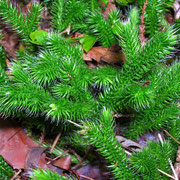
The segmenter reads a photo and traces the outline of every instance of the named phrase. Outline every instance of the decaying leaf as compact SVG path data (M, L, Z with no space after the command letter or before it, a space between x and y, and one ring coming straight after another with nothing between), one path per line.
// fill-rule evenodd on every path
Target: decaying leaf
M88 177L94 180L109 180L110 178L108 173L106 172L105 171L102 167L103 166L100 166L92 164L88 164L84 166L77 170L77 174L81 177L78 178L81 180L86 180L88 179L82 176L84 176Z
M118 141L124 149L130 150L132 152L140 152L141 151L141 147L140 144L137 143L131 140L125 138L121 136L116 136L116 137Z
M65 156L61 158L56 160L52 163L53 165L65 170L70 170L71 166L71 157L72 156L68 155L66 156Z
M88 53L83 55L85 61L90 61L94 60L98 62L102 61L108 63L122 63L122 65L125 61L125 57L122 51L120 50L117 51L117 50L110 48L108 48L99 46L97 47L93 47Z
M45 170L46 169L50 169L51 171L55 171L60 174L62 174L63 170L60 169L56 167L51 164L48 164L45 158L46 156L45 151L49 149L47 148L37 147L33 147L35 148L30 149L26 156L25 165L24 170L23 177L28 177L32 175L33 171L33 169L40 168Z
M11 122L7 120L5 121L1 119L0 120L0 155L2 155L6 162L11 165L14 169L20 169L24 168L26 157L26 156L30 149L38 145L30 138L26 135L23 129L13 125Z
M3 36L3 38L4 39L0 40L0 44L3 46L5 51L6 51L7 55L14 59L15 59L16 53L18 48L19 40L19 36L13 32L13 31L8 28L4 28L2 32Z

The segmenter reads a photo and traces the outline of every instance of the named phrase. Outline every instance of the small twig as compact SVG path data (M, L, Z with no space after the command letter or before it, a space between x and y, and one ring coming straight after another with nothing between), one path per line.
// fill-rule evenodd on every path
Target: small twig
M43 144L45 136L45 128L44 128L41 134L39 141L39 145L37 146L41 147L42 143Z
M82 157L82 161L81 159L78 164L74 167L71 169L76 170L84 163L84 162L90 150L90 148L89 146L83 158Z
M164 130L163 131L167 134L176 142L180 145L180 142L173 137L168 131Z
M124 117L128 117L126 118L131 117L132 118L136 116L133 114L114 114L113 117L117 118Z
M83 175L78 175L81 177L85 178L89 180L95 180L91 178Z
M49 160L47 161L52 161L53 159L46 156L45 159Z
M158 136L160 141L163 147L163 141L162 137L160 133L158 133Z
M55 147L57 143L60 138L62 131L59 133L58 134L55 140L54 141L52 146L50 150L50 153L52 153L54 148L55 148Z
M132 156L132 153L128 152L130 151L125 150L125 152L128 156Z
M168 177L173 179L176 180L174 177L163 171L159 169L158 170L159 172L167 176Z
M9 180L15 180L16 177L20 174L22 170L20 168L19 171L14 174L14 176Z
M80 156L74 151L75 150L69 149L69 152L73 154L78 160L78 161L82 161L81 160Z
M72 124L73 124L78 127L82 129L84 127L70 120L66 120L69 122Z
M169 159L171 158L168 159L173 173L174 175L175 180L178 180L178 177L174 168L171 160Z
M68 36L70 33L70 27L71 29L70 23L67 28L65 30L58 34L59 35L63 35L61 34L67 33Z
M49 164L54 161L58 159L69 152L69 150L66 151L55 158L48 162L46 163Z

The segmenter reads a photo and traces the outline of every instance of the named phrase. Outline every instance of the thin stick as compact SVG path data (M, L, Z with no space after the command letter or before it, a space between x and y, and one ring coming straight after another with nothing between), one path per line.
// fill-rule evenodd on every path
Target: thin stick
M46 163L49 164L54 161L58 159L69 152L69 150L66 151L55 158L48 162Z
M173 137L168 131L164 130L163 131L167 134L176 142L180 145L180 142Z
M171 158L168 159L173 173L174 175L175 180L178 180L178 177L174 168L171 160L169 159Z
M80 156L74 151L75 150L69 149L69 152L73 154L78 160L78 161L82 161L81 160Z
M162 137L160 133L158 133L158 136L160 141L163 147L163 141Z
M19 171L14 174L14 176L9 180L15 180L16 177L20 174L22 170L20 168Z
M71 29L70 23L67 28L65 30L58 34L59 36L65 33L67 33L68 36L70 33L70 27Z
M76 170L84 163L87 156L90 150L90 146L89 145L88 149L87 149L85 154L83 158L82 157L82 161L81 159L78 164L74 167L71 169Z
M167 176L168 177L173 179L176 180L174 177L159 169L157 169L159 172Z
M55 140L54 141L52 146L50 150L50 153L52 153L54 148L55 148L55 147L57 143L60 138L62 131L59 133L57 134L59 135L57 135Z
M117 118L124 117L128 117L126 118L131 117L132 118L136 116L133 114L114 114L113 117Z
M45 159L49 160L47 161L52 161L53 159L46 156Z
M82 129L84 127L70 120L66 120L69 122Z
M89 180L95 180L91 178L83 175L78 175L81 177L85 178Z
M132 153L128 152L130 151L125 150L125 153L130 156L132 156Z

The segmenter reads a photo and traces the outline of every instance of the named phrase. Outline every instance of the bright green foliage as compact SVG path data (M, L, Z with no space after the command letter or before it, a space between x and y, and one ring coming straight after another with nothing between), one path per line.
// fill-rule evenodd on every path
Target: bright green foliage
M73 25L83 21L84 18L87 18L87 16L89 12L90 4L88 1L80 0L66 0L68 1L62 0L55 0L52 6L52 13L51 11L52 19L52 25L60 32L67 28L68 26L69 25L73 27Z
M2 157L1 155L0 157L0 179L3 180L9 180L13 175L13 169L10 165L6 163Z
M5 54L3 49L1 45L0 46L0 64L5 71L6 67L6 64L5 59L6 61L5 57Z
M154 103L151 103L149 108L148 106L145 110L139 112L136 116L130 127L127 131L130 137L136 138L139 135L144 133L148 130L159 129L164 127L171 124L172 122L177 123L179 118L179 111L177 105L177 103L173 102L179 97L180 93L180 86L179 82L180 74L180 67L178 62L171 67L169 68L163 68L160 66L157 68L152 70L152 71L147 78L152 82L146 87L151 89L154 88ZM145 119L149 119L146 122ZM133 130L136 129L136 131Z
M8 81L7 75L6 75L4 70L0 64L0 87L2 84L6 84Z
M53 2L51 11L52 19L52 24L54 28L55 28L61 32L63 29L62 23L63 21L62 17L63 15L64 4L64 0L57 0Z
M110 47L112 44L116 42L116 40L112 31L111 25L102 15L99 11L94 11L91 15L89 19L88 20L88 24L90 25L90 29L98 36L102 45L102 46L106 47Z
M14 30L27 41L29 34L34 31L38 27L40 18L40 15L42 10L40 5L36 3L32 4L32 6L29 11L27 15L25 15L21 12L15 7L10 3L8 5L6 0L1 0L0 3L0 14L3 18L4 21L11 25Z
M11 79L12 83L6 86L1 87L1 102L0 109L1 113L8 115L12 114L14 115L20 112L24 112L28 115L44 116L62 124L66 123L65 127L67 127L66 119L72 119L76 121L87 118L93 117L97 111L97 103L91 94L88 90L88 86L92 83L91 72L85 65L82 58L82 51L78 45L74 46L71 46L69 41L64 39L56 34L53 33L44 39L44 47L47 49L36 55L24 52L19 52L18 59L20 61L14 61L11 70L12 77ZM3 79L5 75L1 77Z
M107 89L106 89L105 93L101 98L102 103L104 103L112 109L121 110L129 107L130 108L138 111L153 104L154 99L156 94L154 91L154 86L142 87L142 84L137 82L140 78L142 82L143 76L162 60L174 49L173 47L176 43L176 36L174 31L170 28L165 29L158 33L141 47L140 41L138 37L139 28L138 25L139 20L138 16L138 12L135 7L130 13L130 19L124 23L120 21L115 24L113 28L113 32L119 37L119 41L127 60L122 69L114 78L109 79L109 82L113 82L111 86ZM177 78L174 81L175 85L177 82ZM151 80L150 78L146 80ZM157 76L154 77L157 78Z
M171 158L174 154L173 155L171 144L168 142L164 142L162 145L160 142L158 143L152 141L148 143L147 147L146 147L140 152L133 154L133 155L130 159L131 162L133 166L137 171L137 172L141 173L142 177L143 180L152 180L150 179L156 180L163 179L163 180L167 179L168 180L169 178L158 171L158 169L159 169L169 174L171 174L171 171L169 163L169 158Z
M152 172L156 180L160 173L154 171L154 167L158 166L162 166L162 170L168 171L167 166L163 166L159 162L163 157L167 160L172 155L164 156L170 147L165 142L163 146L151 143L147 148L157 153L157 157L152 163L152 169L146 170L146 159L133 157L133 165L128 159L125 152L117 141L114 134L114 123L111 111L118 113L127 113L134 114L127 131L126 136L134 139L141 135L147 131L152 131L156 129L166 128L174 137L179 138L180 126L178 118L179 110L176 102L179 97L179 84L180 74L178 61L169 67L166 67L163 63L165 58L173 51L177 41L176 30L164 24L160 30L161 21L160 14L165 12L162 7L167 9L172 2L160 0L156 1L152 0L148 1L147 11L145 14L145 22L150 38L142 45L139 38L140 33L140 13L137 7L130 10L127 20L120 20L120 10L112 10L109 14L109 19L104 18L99 8L98 1L80 0L54 0L50 11L52 19L52 25L57 32L49 32L37 31L41 8L39 4L33 4L31 12L26 16L4 0L0 0L0 14L7 23L11 24L16 32L27 42L33 47L30 52L26 49L19 51L17 57L17 61L12 61L10 76L6 75L4 68L0 67L0 114L7 116L26 116L50 120L55 122L54 127L58 124L66 133L70 126L75 131L74 125L85 128L80 131L86 136L89 141L84 142L84 137L80 139L77 133L71 140L83 150L87 148L87 142L89 142L97 147L98 151L107 159L112 170L112 173L116 179L138 179L139 175L145 179L150 177ZM72 31L77 31L87 35L79 41L87 52L96 41L106 47L111 47L113 43L119 43L126 58L125 63L122 68L115 68L111 66L102 66L95 69L89 69L83 60L83 51L80 44L72 45L72 39L58 34L66 29L70 25ZM50 179L59 175L46 171L36 171L37 179L43 178ZM152 155L150 155L145 150L137 155L152 159ZM153 15L149 14L149 5L152 5ZM144 1L143 0L138 2L142 6ZM162 156L157 152L161 152L164 147ZM173 143L173 150L177 147ZM101 113L103 108L111 110L105 110Z
M113 127L114 122L113 119L112 114L109 110L104 110L100 119L98 122L85 122L84 125L83 130L80 132L85 135L86 135L89 142L97 147L97 149L107 160L110 164L109 166L112 170L113 176L117 179L138 179L134 173L132 168L128 164L128 160L127 156L114 136Z
M53 5L52 6L52 23L55 28L60 32L67 28L69 24L71 28L71 29L75 31L85 32L89 34L93 34L96 35L102 45L106 47L110 47L112 44L116 42L115 36L112 32L112 21L110 20L105 19L99 10L99 6L97 1L75 0L70 0L66 1L62 0L55 0ZM119 13L115 14L118 15Z
M122 100L122 105L128 109L133 109L137 111L139 111L147 108L153 105L155 96L153 89L151 89L148 87L137 84L133 84L129 86L128 86L125 88L122 96L125 97Z
M155 35L156 33L160 31L160 28L162 24L163 15L164 15L168 8L172 6L174 2L174 0L148 0L148 2L147 6L145 10L145 19L146 31L150 36L151 37ZM147 1L145 0L138 0L139 6L142 7L143 7L143 4Z
M0 64L4 70L6 69L5 56L5 55L2 45L0 45ZM4 39L2 38L3 36L1 32L1 29L0 32L0 40Z
M53 172L48 169L47 170L39 169L35 169L34 168L33 173L31 177L32 180L68 180L66 179L71 180L71 178L68 178L60 175L56 172Z
M158 33L152 38L141 48L139 37L138 38L139 31L138 20L139 22L138 12L136 8L134 8L130 13L130 20L124 23L120 22L115 24L113 30L116 35L120 38L120 44L127 58L127 61L123 68L125 72L129 74L125 76L130 76L130 79L139 79L147 72L157 63L161 60L165 58L174 48L173 47L176 43L177 36L176 38L175 33L171 28L164 29L163 31L162 31Z

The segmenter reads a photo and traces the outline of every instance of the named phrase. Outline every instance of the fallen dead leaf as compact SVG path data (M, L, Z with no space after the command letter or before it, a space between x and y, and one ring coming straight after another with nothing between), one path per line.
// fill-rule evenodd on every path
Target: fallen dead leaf
M8 28L4 27L6 28L3 28L2 35L3 33L3 38L4 39L0 40L0 44L2 45L8 56L12 57L14 60L15 58L18 47L19 41L19 36L13 32L13 31Z
M25 134L24 130L18 127L13 125L10 120L4 120L0 119L0 155L2 155L5 161L9 164L15 169L23 169L25 165L26 156L30 149L38 145L32 140L32 139Z
M141 151L141 147L140 144L137 143L131 140L125 138L121 136L116 136L116 137L118 141L124 149L130 150L132 152L140 152Z
M86 54L85 52L83 55L84 60L86 61L90 61L94 60L98 62L102 61L108 63L117 63L121 62L123 64L125 61L125 57L122 51L120 50L116 51L118 50L114 48L109 48L98 46L99 47L94 47Z
M58 168L58 167L53 166L52 164L48 164L46 160L46 156L45 151L49 149L49 148L45 147L47 148L37 147L32 148L29 152L28 152L26 157L24 170L23 177L28 177L32 175L33 171L33 169L38 168L45 169L43 170L48 169L52 170L50 171L55 171L59 174L62 174L63 172L63 170Z
M31 138L26 135L23 129L19 127L10 120L4 120L0 119L0 155L3 156L4 160L15 169L24 169L25 171L23 174L24 177L30 177L28 176L32 174L32 169L35 168L40 168L45 169L47 168L60 174L64 171L59 168L47 163L46 158L45 160L46 154L43 152L48 149L46 148L37 147L37 145Z
M52 163L53 165L65 170L70 170L71 166L71 157L72 156L68 155L66 156L65 156L61 158L56 160Z
M87 178L83 177L84 176L91 178L91 179L96 180L109 180L110 178L108 173L103 170L102 166L91 164L87 164L76 171L79 176L80 176L79 179L82 180L87 180ZM82 174L83 176L81 176Z

